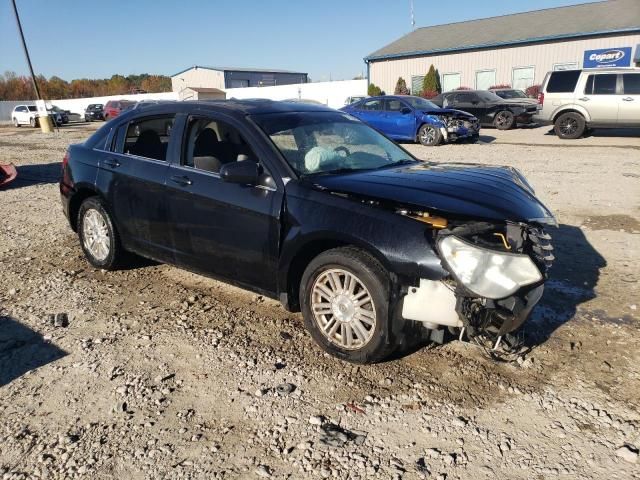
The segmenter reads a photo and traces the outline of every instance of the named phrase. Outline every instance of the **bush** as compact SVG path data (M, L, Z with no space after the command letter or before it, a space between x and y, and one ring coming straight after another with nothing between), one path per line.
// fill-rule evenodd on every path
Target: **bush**
M402 77L399 77L396 84L394 92L395 95L409 95L410 93L405 81Z
M487 89L491 90L494 89L508 89L512 88L510 84L499 84L491 86Z
M370 96L378 96L383 95L386 93L379 88L379 87L372 83L368 86L367 94Z
M525 90L525 94L529 97L533 98L537 98L541 90L541 85L532 85Z
M431 99L435 97L439 94L438 92L433 90L429 91L423 90L424 91L420 92L420 96L426 99Z
M424 78L422 87L423 97L426 91L426 93L436 92L436 94L440 94L440 82L435 68L432 64Z

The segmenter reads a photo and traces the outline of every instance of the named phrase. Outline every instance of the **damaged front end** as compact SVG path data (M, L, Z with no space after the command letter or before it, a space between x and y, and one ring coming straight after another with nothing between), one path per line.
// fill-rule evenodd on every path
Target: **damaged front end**
M479 120L475 117L465 112L461 112L453 110L446 110L436 113L433 112L427 115L433 124L437 125L442 135L445 142L453 142L459 140L477 138L479 134L480 126Z
M441 280L420 279L419 285L409 287L403 303L402 315L405 319L420 322L429 330L438 330L444 327L463 328L469 338L482 337L497 343L502 336L517 331L529 317L534 307L542 297L547 273L554 259L550 236L540 224L471 222L452 222L427 216L432 222L433 241L444 269L450 274Z

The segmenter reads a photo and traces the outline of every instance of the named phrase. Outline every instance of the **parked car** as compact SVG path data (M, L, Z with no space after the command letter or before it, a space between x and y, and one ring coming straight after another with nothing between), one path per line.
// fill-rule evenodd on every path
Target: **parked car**
M344 105L350 105L361 101L367 98L367 96L363 96L365 95L361 96L350 96L345 99Z
M85 110L84 115L84 120L87 122L91 122L95 120L105 120L105 115L104 108L103 104L89 104Z
M50 106L52 107L46 109L48 112L58 126L69 123L69 117L70 111L62 109L54 105Z
M104 119L108 121L109 120L116 117L121 113L126 110L132 108L137 103L132 101L124 100L119 100L115 101L110 99L104 106Z
M356 103L340 108L372 126L394 140L417 141L426 146L434 146L444 142L450 142L458 140L465 140L476 141L479 137L480 126L477 118L470 114L459 110L444 109L423 98L414 96L378 96L367 98Z
M623 69L619 68L611 69L601 68L597 70L569 70L548 72L544 80L539 98L541 107L534 120L542 124L553 125L557 136L564 139L575 139L581 137L587 129L604 128L640 127L640 68Z
M283 100L284 102L303 103L318 105L324 105L323 103L317 100L312 99L300 98L291 98Z
M518 123L529 123L537 109L535 104L513 100L504 100L494 93L484 90L462 90L443 93L432 99L434 104L448 108L456 108L470 113L478 118L482 126L493 126L501 130L506 130L516 127Z
M14 107L11 117L13 125L16 127L19 127L23 125L29 125L32 127L37 127L39 124L39 114L36 105L18 105Z
M554 257L545 228L556 223L551 211L540 202L523 176L511 167L433 164L417 160L407 151L353 116L321 106L264 100L175 102L138 107L100 128L86 142L70 146L63 160L60 187L63 209L91 266L109 271L127 263L126 251L209 275L280 300L289 311L301 311L312 337L329 353L351 362L375 362L383 359L399 345L423 331L439 342L447 329L494 341L521 327L542 295L546 272Z
M524 91L519 89L514 89L500 88L498 89L490 89L489 91L495 94L504 100L510 101L514 100L518 102L527 103L538 105L538 99L529 97Z

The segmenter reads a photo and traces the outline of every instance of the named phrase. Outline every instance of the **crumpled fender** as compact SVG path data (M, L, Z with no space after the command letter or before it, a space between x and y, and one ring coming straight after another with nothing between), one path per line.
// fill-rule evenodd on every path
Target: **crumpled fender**
M0 164L0 188L10 183L17 178L17 170L13 164Z

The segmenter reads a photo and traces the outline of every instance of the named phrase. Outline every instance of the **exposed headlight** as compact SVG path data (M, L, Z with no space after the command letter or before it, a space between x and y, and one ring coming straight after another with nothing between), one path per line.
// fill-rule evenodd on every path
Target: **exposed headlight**
M441 255L458 281L473 293L485 298L498 299L510 296L522 287L538 282L543 278L541 273L533 262L527 255L498 252L475 246L451 235L442 239L438 244Z

